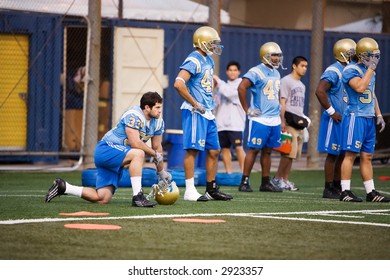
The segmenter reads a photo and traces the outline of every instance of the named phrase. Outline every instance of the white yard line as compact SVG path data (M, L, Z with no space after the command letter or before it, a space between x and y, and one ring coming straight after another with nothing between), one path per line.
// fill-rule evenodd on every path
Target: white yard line
M255 216L253 217L260 218L273 219L284 220L303 221L315 222L328 223L346 224L363 225L375 226L386 227L390 227L390 224L375 223L365 222L344 221L340 220L328 220L316 219L300 218L286 217L266 216Z
M390 227L390 224L363 222L352 221L334 220L327 220L310 218L288 217L283 217L283 215L310 215L325 216L348 217L344 214L349 214L353 213L371 215L386 214L386 212L390 212L390 209L384 209L382 210L363 210L341 211L323 211L301 212L291 212L257 213L214 213L192 214L182 214L158 215L136 216L103 217L83 217L61 218L52 218L30 219L6 220L0 221L0 225L10 225L17 224L36 223L59 222L90 221L115 220L155 219L168 218L198 217L213 217L218 216L247 217L273 219L298 221L319 222L330 223L345 224L364 225L386 227ZM354 216L350 218L358 218Z

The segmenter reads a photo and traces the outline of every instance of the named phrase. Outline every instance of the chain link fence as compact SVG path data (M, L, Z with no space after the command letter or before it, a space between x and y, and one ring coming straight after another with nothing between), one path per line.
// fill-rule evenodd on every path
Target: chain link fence
M5 162L42 162L57 163L62 159L78 160L82 155L83 147L86 91L88 40L88 21L86 17L78 15L86 11L77 11L73 5L75 1L67 2L69 6L65 7L60 3L62 14L48 13L43 14L44 10L40 1L16 1L22 6L15 8L20 11L2 9L0 4L0 77L0 161ZM100 139L111 127L110 117L111 113L110 106L111 75L110 56L112 52L110 43L112 32L110 28L101 28L101 41L99 103L98 115L94 116L98 121L97 139ZM23 11L24 7L30 11Z

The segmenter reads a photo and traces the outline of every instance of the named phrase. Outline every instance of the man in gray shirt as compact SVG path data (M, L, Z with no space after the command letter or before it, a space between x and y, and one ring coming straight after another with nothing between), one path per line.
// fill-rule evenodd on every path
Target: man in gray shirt
M281 113L281 130L292 134L291 148L291 152L288 154L281 153L281 157L277 173L271 181L273 185L286 190L296 191L299 190L288 178L292 165L293 159L297 159L301 156L304 132L303 131L303 127L299 127L292 123L287 116L292 116L294 115L303 118L305 124L310 124L310 121L308 117L304 115L305 91L305 86L300 79L305 75L308 66L308 62L306 58L302 56L296 56L292 62L292 72L281 79L280 97Z

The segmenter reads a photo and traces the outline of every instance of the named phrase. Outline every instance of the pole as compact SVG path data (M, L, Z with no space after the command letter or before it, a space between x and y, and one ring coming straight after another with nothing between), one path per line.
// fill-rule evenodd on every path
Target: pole
M220 16L221 0L209 0L209 18L208 23L209 21L209 26L214 28L217 31L221 38L222 43L223 45L223 39L221 35ZM219 76L220 68L220 56L216 55L213 55L214 63L215 63L214 74Z
M89 0L88 6L88 10L89 38L89 48L87 48L87 72L86 101L84 105L85 111L85 141L84 145L85 155L84 168L90 168L94 167L94 150L97 142L98 128L98 111L99 95L100 73L100 51L101 29L101 0Z
M382 29L382 33L390 33L390 0L383 0L382 7L382 18L383 24Z
M119 0L118 7L118 18L121 19L123 18L123 0Z
M323 59L323 43L324 39L323 16L323 7L325 3L325 0L312 0L312 26L311 39L310 84L309 116L312 122L309 131L309 135L307 163L308 168L319 168L319 153L317 149L318 141L318 137L321 109L321 107L315 93L322 71Z

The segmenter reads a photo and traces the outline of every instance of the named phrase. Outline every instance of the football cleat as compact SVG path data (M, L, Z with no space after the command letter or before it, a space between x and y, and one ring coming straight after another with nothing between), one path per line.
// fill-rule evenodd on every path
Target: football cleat
M56 178L53 182L53 184L49 189L47 193L45 198L45 202L48 203L54 198L58 196L64 195L66 190L66 183L63 179L59 178Z
M137 195L133 196L132 201L132 206L139 207L153 207L157 204L148 200L144 195L142 191L140 191Z
M231 195L220 192L218 191L220 190L208 190L210 191L206 191L204 196L208 198L210 200L218 200L227 201L233 199L233 197Z
M367 194L366 199L367 202L383 202L387 203L390 202L390 198L385 197L381 195L378 191L374 190L373 191Z
M338 199L340 198L340 194L341 192L335 188L333 187L331 188L324 188L323 195L322 197L324 198L333 199Z
M360 198L356 196L349 190L344 190L346 191L342 191L339 198L341 200L339 201L352 202L360 202L364 201Z
M184 194L184 200L189 201L193 201L204 202L208 201L208 198L203 195L199 194L196 190L192 191L190 191L186 190Z
M204 196L208 198L210 200L220 200L227 201L233 199L233 198L230 194L226 194L219 191L219 187L214 181L213 183L213 187L207 190L206 191Z
M241 183L238 189L240 192L253 192L253 191L250 186L250 185L245 183Z
M283 192L283 189L278 186L275 186L270 183L266 183L268 184L261 185L259 189L260 192Z

